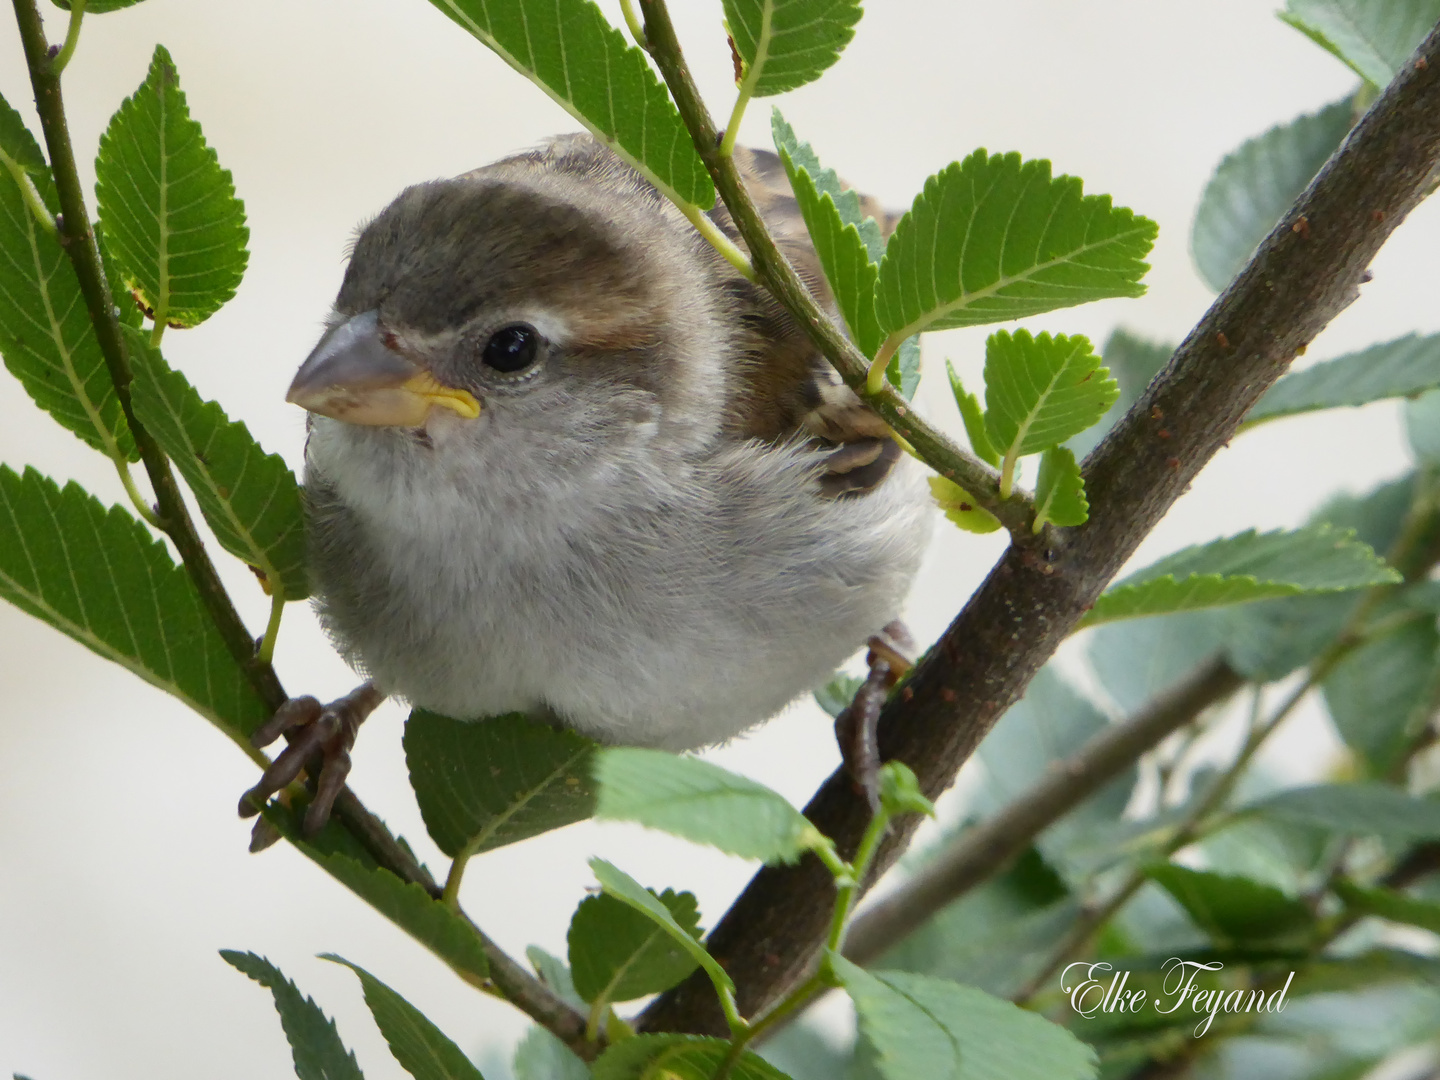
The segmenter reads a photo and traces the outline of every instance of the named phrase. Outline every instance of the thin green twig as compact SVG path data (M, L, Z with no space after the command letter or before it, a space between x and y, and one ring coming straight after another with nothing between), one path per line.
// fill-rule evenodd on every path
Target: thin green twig
M65 40L61 48L51 63L50 72L57 79L68 64L77 47L83 18L88 0L71 0L70 16Z
M53 238L58 237L57 227L53 217L45 206L28 173L10 156L0 149L0 162L11 175L20 192L23 201L34 219L47 234Z

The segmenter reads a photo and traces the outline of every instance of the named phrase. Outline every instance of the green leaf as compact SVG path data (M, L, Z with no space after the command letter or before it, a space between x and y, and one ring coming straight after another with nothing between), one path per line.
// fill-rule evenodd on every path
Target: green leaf
M1119 396L1119 387L1083 336L1054 336L1044 332L1037 338L1022 330L1012 335L1003 331L992 334L986 342L985 384L986 388L986 429L992 444L1001 455L1007 471L1018 457L1039 452L1056 445L1096 423Z
M204 401L181 374L170 369L157 349L150 347L147 335L131 326L123 328L135 378L132 391L135 414L182 473L220 545L261 573L270 593L293 601L308 596L304 524L299 485L280 456L265 453L241 422L231 422L217 403Z
M527 1032L516 1047L513 1063L514 1080L591 1080L592 1074L586 1064L555 1036L544 1028L534 1025Z
M205 320L233 296L246 269L248 232L243 205L235 195L231 172L221 168L198 123L191 118L169 52L157 45L145 83L116 111L101 139L96 164L96 198L109 252L124 272L124 283L160 324L191 327Z
M732 1046L729 1040L669 1033L639 1035L613 1044L594 1064L591 1074L594 1080L711 1080ZM746 1051L727 1075L733 1080L790 1080L786 1075L756 1055Z
M329 822L315 838L303 838L300 826L303 805L288 810L273 802L264 809L265 818L278 829L285 838L354 893L454 969L469 976L486 976L490 967L481 940L472 926L443 902L432 897L420 884L404 881L388 870L378 866L336 821Z
M920 379L922 358L918 335L914 335L902 342L886 367L886 378L900 393L907 401L912 400Z
M1342 739L1360 757L1370 775L1383 778L1402 762L1433 711L1440 671L1437 655L1440 650L1440 635L1432 618L1404 625L1392 633L1370 640L1343 658L1321 683L1324 701Z
M0 352L6 366L40 407L88 444L112 458L136 461L139 456L97 341L73 266L53 233L42 228L25 203L17 173L27 178L52 218L59 206L54 184L37 144L16 112L0 98L0 266Z
M1217 293L1225 288L1343 140L1354 120L1354 98L1345 98L1312 115L1304 115L1245 142L1221 161L1202 195L1191 234L1192 255L1201 278Z
M1435 0L1287 0L1286 9L1278 14L1281 19L1300 30L1340 59L1371 84L1381 88L1389 83L1440 18L1440 3Z
M1200 928L1219 944L1263 943L1276 947L1303 943L1314 927L1315 916L1302 901L1287 896L1278 889L1245 878L1194 870L1174 864L1162 864L1148 869L1146 874L1175 898Z
M565 962L536 946L527 946L526 954L536 972L538 978L559 997L579 1010L583 1011L587 1004L575 990L571 974Z
M89 0L85 6L85 15L100 14L123 9L141 2L141 0ZM68 0L51 0L55 5L64 10L68 11L72 8Z
M1143 394L1153 379L1166 364L1176 349L1173 345L1145 340L1123 329L1116 329L1102 348L1102 360L1119 383L1120 395L1096 424L1068 440L1066 444L1078 459L1083 459Z
M1022 162L1019 154L993 155L979 149L961 163L954 163L930 178L891 236L882 262L876 302L881 329L904 338L920 331L1005 321L1107 297L1141 295L1145 288L1138 282L1149 267L1143 262L1157 234L1156 224L1123 208L1113 208L1109 196L1084 196L1080 179L1066 176L1051 179L1049 161Z
M291 1046L295 1071L299 1080L362 1080L363 1076L352 1052L346 1049L332 1020L324 1014L311 998L303 996L294 984L267 960L253 953L221 949L220 955L234 967L271 991L287 1038Z
M680 924L670 909L652 892L646 889L627 874L605 860L596 857L589 860L590 866L605 893L643 915L679 945L699 966L703 967L717 987L724 987L733 995L734 985L728 974L696 938L690 929Z
M869 972L831 952L826 959L843 987L855 1003L861 1031L878 1052L878 1067L885 1080L1066 1080L1096 1076L1095 1052L1055 1023L974 988L924 976L900 972Z
M1088 643L1089 660L1095 675L1112 701L1124 712L1133 712L1176 684L1183 677L1221 650L1224 632L1216 624L1215 613L1203 611L1151 618L1143 621L1120 621L1099 627Z
M1080 526L1088 520L1088 504L1080 469L1071 450L1062 446L1055 446L1044 451L1041 459L1036 486L1036 513L1033 531L1038 533L1047 522L1062 526Z
M1367 348L1286 376L1277 382L1246 415L1245 426L1282 416L1340 407L1358 406L1381 399L1412 396L1440 385L1440 334L1423 337L1413 334Z
M1406 402L1404 408L1404 419L1407 438L1413 453L1418 462L1429 465L1440 465L1440 391L1431 391Z
M864 355L874 358L883 338L875 313L874 294L883 242L877 222L863 214L857 193L843 187L834 171L823 167L808 143L800 142L777 108L772 113L772 135L826 278L853 341Z
M1244 812L1309 826L1315 826L1352 835L1374 835L1398 841L1414 841L1440 838L1440 802L1411 796L1401 789L1379 783L1349 783L1345 784L1324 784L1288 790L1247 805Z
M933 497L947 519L965 531L982 534L997 531L1002 527L1000 520L979 505L969 493L944 477L934 476L927 479Z
M984 411L976 395L966 391L960 377L948 359L946 365L951 388L973 451L978 458L995 467L1000 466L1001 456L991 443L985 425Z
M442 851L453 857L491 850L591 817L596 803L589 762L597 744L571 731L553 728L516 714L461 722L416 709L407 722L404 740L409 775L428 831Z
M1377 916L1391 921L1419 927L1440 934L1440 903L1416 898L1390 889L1362 887L1342 879L1334 882L1333 889L1350 911Z
M696 969L698 963L690 951L677 945L667 931L629 905L606 894L584 898L572 918L567 938L571 970L576 990L587 1003L622 1003L671 988ZM661 894L651 892L678 925L698 941L701 937L697 901L691 892L676 893L668 889Z
M813 692L816 703L833 719L850 706L855 694L865 680L858 676L852 676L840 670L826 684Z
M486 0L430 0L438 8L538 86L600 140L632 164L666 194L705 209L714 204L714 187L670 98L639 49L630 46L591 0L520 0L498 5Z
M481 1074L460 1049L417 1009L390 987L359 966L334 954L326 953L321 957L346 966L356 973L362 983L364 999L396 1060L417 1080L484 1080Z
M741 86L757 97L770 96L796 88L814 80L835 63L854 34L854 27L863 13L859 0L722 0L726 21L732 40L745 65Z
M73 482L62 489L30 468L21 476L0 465L0 596L189 705L239 742L267 718L268 713L214 627L185 571L173 564L165 547L122 508L106 508Z
M598 751L593 772L599 785L597 819L634 821L745 858L773 862L792 862L819 840L814 826L780 794L754 781L697 758L682 757L660 750L617 748Z
M1271 597L1342 591L1400 581L1400 576L1349 531L1321 525L1290 531L1281 530L1260 534L1253 531L1185 548L1134 574L1108 589L1098 600L1082 624L1091 625L1119 619L1242 603Z

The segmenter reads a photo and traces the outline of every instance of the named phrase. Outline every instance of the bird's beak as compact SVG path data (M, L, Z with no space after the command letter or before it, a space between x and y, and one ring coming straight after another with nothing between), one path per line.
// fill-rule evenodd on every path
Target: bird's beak
M371 310L355 316L325 336L297 372L285 399L309 411L357 425L415 427L423 425L432 407L441 406L471 420L479 415L481 407L476 398L466 390L444 386L427 372L386 345L379 332L377 312Z

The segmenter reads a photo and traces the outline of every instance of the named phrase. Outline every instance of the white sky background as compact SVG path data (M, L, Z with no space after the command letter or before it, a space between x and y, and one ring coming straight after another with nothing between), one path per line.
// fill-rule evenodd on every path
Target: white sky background
M401 1077L366 1012L354 976L312 957L331 950L365 966L406 995L472 1054L510 1044L525 1027L522 1015L467 988L428 954L288 847L249 857L234 802L255 777L249 761L187 709L12 608L0 608L0 1071L53 1080L289 1076L289 1055L267 993L219 960L217 948L249 949L268 956L332 1013L370 1078ZM89 18L65 82L71 129L89 188L94 145L111 112L142 80L155 42L169 47L195 114L246 203L251 266L237 299L199 329L165 335L168 360L299 469L304 416L282 398L338 286L351 231L409 183L459 173L577 124L423 0L151 0L127 11ZM1088 333L1099 345L1119 322L1150 337L1179 340L1212 300L1189 264L1187 241L1193 210L1214 164L1243 139L1349 93L1355 77L1275 17L1270 0L1213 0L1203 5L1025 0L1004 4L875 0L840 64L820 82L781 100L793 126L849 181L903 207L929 174L979 146L1041 158L1161 223L1146 298L1104 302L1027 321L1037 329ZM1294 526L1332 490L1362 490L1407 464L1394 405L1266 425L1221 454L1141 549L1139 560L1246 527ZM750 875L750 866L649 832L584 824L472 861L463 900L482 926L517 956L532 941L563 955L568 918L590 880L585 857L601 853L649 885L693 889L710 926ZM1433 254L1440 239L1440 206L1422 207L1381 254L1362 296L1308 351L1312 361L1440 323ZM714 755L803 802L838 760L828 722L809 704ZM39 412L12 378L0 375L0 461L78 480L108 501L124 501L109 464ZM405 782L399 707L389 706L362 730L352 781L367 803L441 869ZM941 523L907 616L922 642L937 635L998 555L1000 540L962 534ZM276 663L291 692L337 696L355 683L301 605L288 611ZM717 119L728 115L733 93L719 7L713 0L673 0L684 44ZM978 371L986 328L929 337L921 406L945 428L960 429L943 377L943 358ZM1276 740L1278 767L1323 767L1332 742L1313 715ZM0 92L34 122L18 39L6 13L0 17ZM263 628L266 606L245 569L216 552L247 619ZM742 138L769 145L769 101L753 103ZM45 6L51 39L63 38L64 13Z

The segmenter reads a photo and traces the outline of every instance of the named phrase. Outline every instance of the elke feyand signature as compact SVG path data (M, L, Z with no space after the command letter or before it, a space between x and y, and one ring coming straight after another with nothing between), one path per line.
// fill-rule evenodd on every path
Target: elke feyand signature
M1219 972L1224 966L1219 962L1205 963L1172 957L1162 967L1163 979L1159 994L1150 1002L1160 1014L1175 1013L1188 1000L1194 1013L1207 1015L1196 1026L1195 1037L1204 1036L1218 1013L1261 1012L1282 1012L1285 995L1294 977L1294 971L1289 974L1283 986L1267 995L1260 989L1235 989L1227 992L1222 988L1200 989L1195 984L1200 972ZM1131 972L1115 970L1106 987L1103 974L1113 971L1108 962L1082 962L1069 964L1062 973L1061 985L1075 1011L1088 1018L1100 1013L1141 1012L1148 996L1145 989L1125 990ZM1084 976L1071 987L1071 970L1080 968Z

